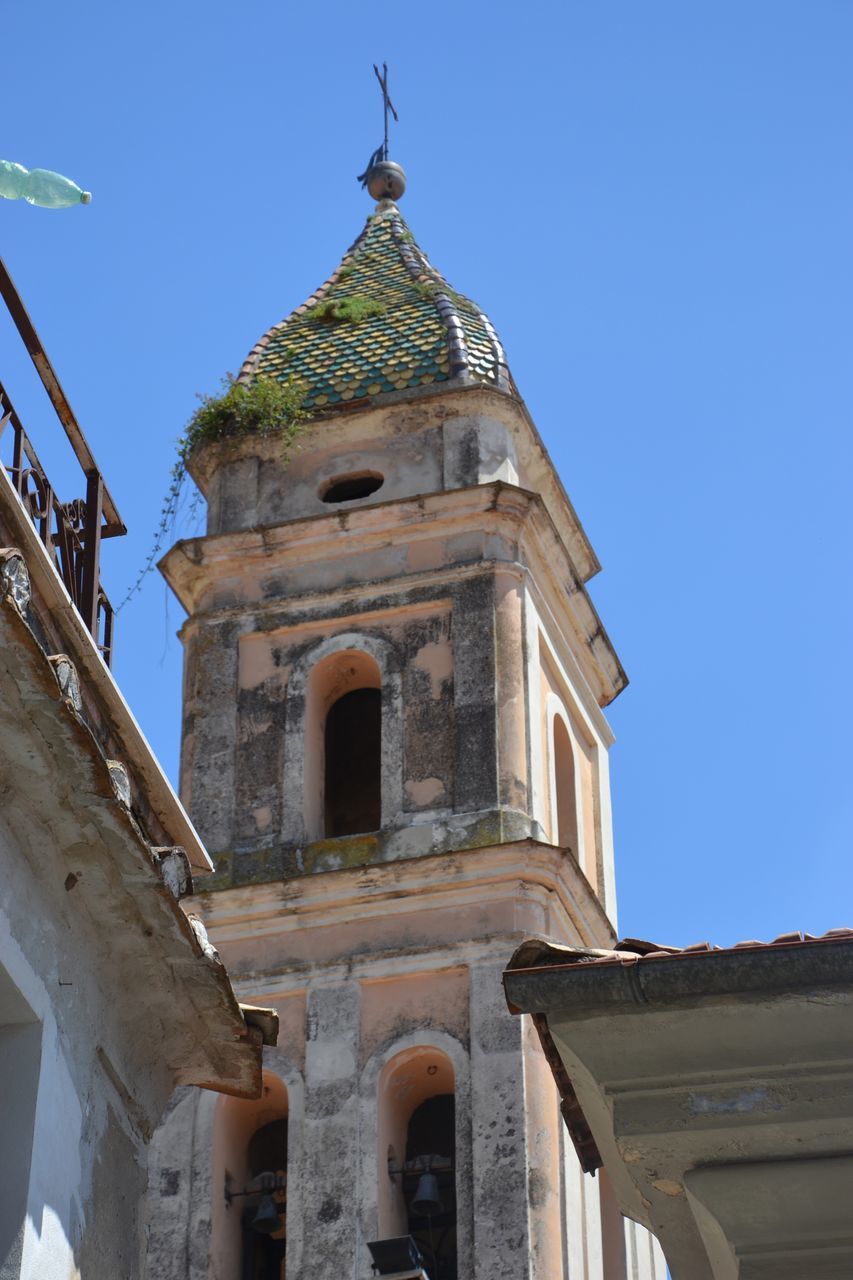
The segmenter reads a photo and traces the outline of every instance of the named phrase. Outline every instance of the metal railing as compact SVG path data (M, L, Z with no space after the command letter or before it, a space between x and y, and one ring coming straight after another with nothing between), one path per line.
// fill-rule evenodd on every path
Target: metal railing
M100 582L100 540L127 533L84 436L4 263L0 260L0 292L38 372L84 474L86 483L85 496L66 503L60 501L16 412L7 391L0 382L0 440L11 427L11 460L2 462L19 497L83 621L110 666L113 646L114 611Z

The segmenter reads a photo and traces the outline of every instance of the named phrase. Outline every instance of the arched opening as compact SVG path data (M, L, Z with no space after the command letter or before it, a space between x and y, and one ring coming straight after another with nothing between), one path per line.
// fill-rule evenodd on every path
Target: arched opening
M324 801L325 805L325 836L332 837L375 831L381 826L381 691L375 688L358 688L344 694L330 707L326 717L324 741L325 757Z
M379 1227L383 1238L410 1234L422 1252L430 1280L457 1280L456 1129L454 1072L449 1059L439 1050L425 1047L402 1052L385 1067L379 1085L379 1148L380 1162Z
M360 499L370 495L382 487L385 478L379 473L366 471L342 476L333 477L321 490L321 499L324 503L333 504Z
M580 861L581 852L579 848L578 831L577 801L575 783L575 767L573 749L567 728L561 716L556 714L553 721L553 734L552 743L554 770L554 788L555 830L551 834L561 848L569 848Z
M390 824L402 808L403 734L401 680L395 647L384 637L348 632L325 638L306 652L290 679L286 727L285 825L292 833L291 839L313 841L377 831ZM370 690L366 696L343 701L347 694ZM301 802L301 830L297 805Z
M415 1109L408 1123L403 1191L406 1203L408 1233L415 1239L426 1261L431 1280L457 1280L455 1161L455 1100L453 1092L428 1098Z
M223 1098L218 1103L214 1142L213 1217L211 1245L211 1259L215 1273L241 1280L286 1280L288 1099L286 1087L277 1077L264 1073L263 1096L257 1101Z

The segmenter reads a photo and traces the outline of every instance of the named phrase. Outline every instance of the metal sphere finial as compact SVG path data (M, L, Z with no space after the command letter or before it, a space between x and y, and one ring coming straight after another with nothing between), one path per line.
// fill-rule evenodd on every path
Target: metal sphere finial
M404 194L406 187L406 174L400 165L387 160L380 160L371 167L367 174L367 187L370 194L377 201L385 199L396 201Z

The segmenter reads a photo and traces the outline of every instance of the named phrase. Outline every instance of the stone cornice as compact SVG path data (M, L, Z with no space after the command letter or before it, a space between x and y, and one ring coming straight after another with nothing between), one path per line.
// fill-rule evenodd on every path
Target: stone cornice
M526 530L536 569L550 583L549 606L552 611L562 607L576 637L583 673L599 705L605 706L627 685L627 678L587 590L544 503L538 495L500 480L487 484L376 503L366 507L279 523L261 528L180 541L159 563L166 579L194 620L275 612L304 604L315 593L299 591L298 578L307 565L339 562L345 556L364 556L404 540L409 544L451 535L474 527L481 532L505 533L513 544L506 560L444 565L432 570L381 576L368 585L373 589L380 583L387 592L399 593L429 582L446 582L458 574L485 571L493 564L518 565L520 540ZM274 566L276 571L293 574L293 595L265 599L256 578ZM365 583L337 587L327 582L321 593L325 602L364 594ZM225 582L224 599L205 599Z
M601 570L601 565L524 401L506 392L481 385L473 385L464 389L451 386L430 386L388 396L384 403L355 413L338 412L312 419L304 445L305 451L310 448L313 432L320 432L323 445L334 444L346 449L367 438L380 438L407 429L407 420L417 404L418 426L427 414L439 425L455 414L466 418L487 410L507 426L518 440L530 473L531 487L539 493L572 556L582 580L586 582ZM192 456L191 474L205 495L215 472L224 463L251 457L274 461L281 458L281 444L275 437L247 437L244 441L205 446Z
M202 915L224 949L243 940L302 933L313 928L331 928L358 920L367 931L373 918L384 919L398 911L410 911L416 902L418 912L463 907L506 896L527 901L533 898L563 916L565 935L582 939L585 945L606 945L614 936L603 907L574 858L558 847L530 840L340 870L204 893L187 902Z

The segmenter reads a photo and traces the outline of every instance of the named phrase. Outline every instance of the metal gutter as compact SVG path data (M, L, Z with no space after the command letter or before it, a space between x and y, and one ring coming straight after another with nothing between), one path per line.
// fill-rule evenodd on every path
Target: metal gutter
M765 944L714 951L677 952L667 956L601 958L590 961L506 970L502 979L512 1012L539 1013L569 1021L592 1016L634 1012L650 1006L694 1005L701 1002L713 1003L737 997L762 999L769 995L845 987L853 983L853 937L827 937L805 941Z

